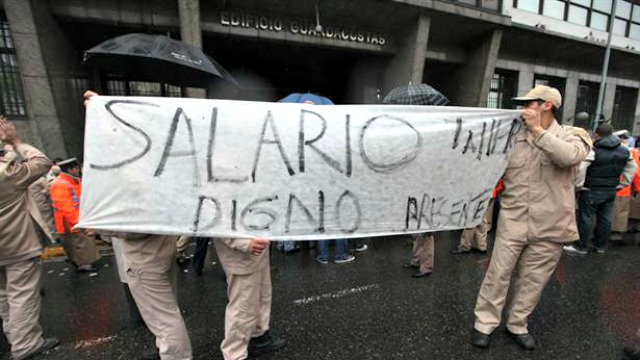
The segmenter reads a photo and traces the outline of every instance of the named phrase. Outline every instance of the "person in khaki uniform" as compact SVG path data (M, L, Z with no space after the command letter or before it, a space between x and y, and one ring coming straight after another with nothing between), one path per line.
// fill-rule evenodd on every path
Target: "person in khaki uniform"
M38 321L41 306L40 287L41 271L37 256L42 253L42 246L38 234L38 227L46 234L49 230L41 217L34 201L28 195L28 187L48 172L51 166L51 161L34 147L21 142L13 124L0 117L0 140L5 143L0 150L0 316L3 322L3 330L11 346L11 355L14 360L25 359L53 348L60 342L55 338L43 338L42 331Z
M53 216L53 211L49 193L49 183L44 175L35 182L29 187L29 194L35 202L44 223L47 227L47 231L46 234L53 234L55 231ZM42 236L40 237L43 242L48 235Z
M576 223L574 185L577 167L590 151L591 141L587 133L582 129L559 125L554 116L554 111L562 105L562 97L557 89L538 84L524 96L513 99L525 109L521 116L524 129L515 136L514 150L508 162L504 178L504 190L501 196L501 210L498 220L495 242L490 264L478 294L475 310L475 321L471 344L483 349L489 345L491 333L500 325L502 313L514 268L518 267L511 305L507 313L506 332L521 347L528 350L535 349L535 341L527 327L527 319L537 305L543 290L561 258L563 243L579 239Z
M418 270L416 273L412 274L412 278L422 278L433 274L434 256L435 238L433 233L428 233L426 234L416 234L413 236L412 255L410 261L402 266L405 268L414 268Z
M488 234L492 227L495 200L502 189L503 184L503 180L500 179L497 186L493 189L492 197L487 205L487 209L480 224L473 228L464 229L461 235L457 249L450 251L451 254L457 255L470 253L474 251L485 255L487 251L487 240Z
M636 165L636 172L630 177L632 178L631 185L626 186L616 192L616 198L614 205L611 229L611 234L608 241L614 242L623 240L623 235L628 231L632 200L633 193L637 193L639 189L638 184L640 181L640 160L637 149L635 148L630 149L630 154Z
M110 233L109 235L122 239L123 264L127 283L132 296L146 325L156 338L157 345L160 360L192 360L192 349L186 326L177 302L176 276L177 275L175 259L178 236L173 236L127 233ZM84 93L85 107L91 97L99 95L91 90Z
M177 236L172 236L128 233L117 233L116 236L122 240L123 262L127 282L132 296L146 325L156 338L157 345L160 360L192 360L192 348L185 323L178 305L176 284L177 266L175 261Z
M237 239L217 238L214 242L217 253L227 277L228 289L227 288L228 302L225 314L225 335L221 345L221 351L225 360L241 360L261 355L267 352L278 350L285 345L284 341L270 331L270 323L272 292L269 257L269 241L265 239Z

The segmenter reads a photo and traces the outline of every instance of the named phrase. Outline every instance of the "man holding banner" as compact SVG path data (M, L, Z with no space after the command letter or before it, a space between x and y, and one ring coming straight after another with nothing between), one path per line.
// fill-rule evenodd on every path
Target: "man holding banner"
M562 97L557 89L539 84L522 97L514 98L515 103L524 108L521 118L526 130L516 135L514 151L509 160L504 177L504 185L494 247L491 261L478 295L475 310L475 322L472 339L473 346L481 348L489 346L491 333L500 325L502 313L514 268L518 265L518 272L506 326L506 333L523 349L531 350L535 349L535 341L527 327L527 319L536 306L546 284L553 273L561 257L563 243L579 239L575 216L574 187L576 168L590 151L591 141L588 135L583 129L559 125L553 113L562 105Z
M220 261L226 273L228 288L228 302L225 314L225 335L221 345L221 350L225 360L242 360L280 349L285 345L284 341L270 332L270 318L271 312L272 290L270 271L269 240L263 239L235 239L215 238L214 243Z
M113 232L114 235L122 239L122 248L124 256L124 268L127 282L133 298L147 327L155 336L160 360L192 360L192 348L184 320L177 302L176 271L177 236L172 236L135 233ZM86 105L90 98L98 94L88 90L84 95Z

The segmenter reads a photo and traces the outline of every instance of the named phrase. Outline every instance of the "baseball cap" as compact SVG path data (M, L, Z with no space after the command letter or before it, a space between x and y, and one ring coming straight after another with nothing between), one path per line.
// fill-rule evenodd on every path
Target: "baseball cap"
M518 97L512 98L513 102L517 105L521 105L527 102L538 100L547 101L551 101L554 106L558 109L562 104L562 97L560 93L557 89L544 85L537 85L529 91L526 95Z

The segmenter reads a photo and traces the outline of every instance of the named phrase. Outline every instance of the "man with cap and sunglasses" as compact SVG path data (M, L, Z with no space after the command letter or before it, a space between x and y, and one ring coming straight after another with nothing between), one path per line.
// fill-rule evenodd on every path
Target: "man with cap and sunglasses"
M554 271L561 257L563 243L579 239L575 216L574 184L577 167L590 151L592 141L583 129L561 125L556 121L554 113L563 103L558 89L539 84L522 97L514 98L514 102L524 109L521 118L524 129L515 136L513 152L508 162L504 177L504 190L501 196L501 206L492 258L479 292L475 308L475 322L472 337L473 346L486 349L490 342L490 335L500 324L513 270L518 267L517 277L506 322L506 333L522 348L533 351L536 342L527 327L527 319L537 305L543 290Z

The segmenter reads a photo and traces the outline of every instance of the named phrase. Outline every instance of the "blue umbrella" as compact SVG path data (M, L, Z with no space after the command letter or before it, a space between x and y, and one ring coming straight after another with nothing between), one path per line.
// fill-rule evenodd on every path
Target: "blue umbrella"
M293 93L277 101L283 103L307 103L317 105L334 105L334 103L328 98L310 93Z

